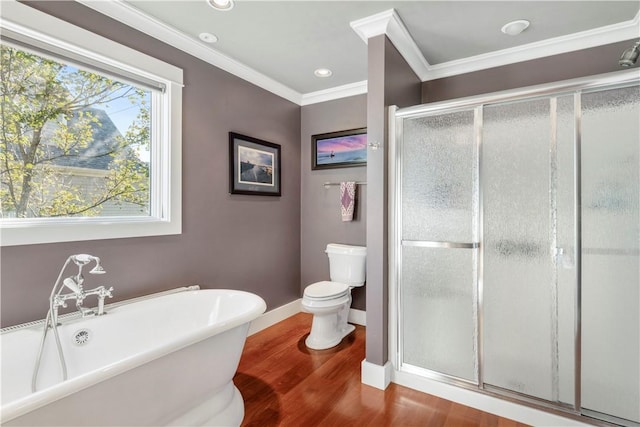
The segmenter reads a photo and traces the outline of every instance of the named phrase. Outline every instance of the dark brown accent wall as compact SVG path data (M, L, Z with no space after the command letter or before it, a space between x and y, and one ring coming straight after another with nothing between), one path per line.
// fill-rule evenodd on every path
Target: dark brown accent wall
M350 222L342 222L340 210L340 190L338 186L324 187L325 182L338 183L342 181L366 182L366 166L333 169L311 170L312 148L311 135L367 127L367 96L365 94L301 107L301 122L301 293L308 284L323 280L329 280L329 268L328 259L324 251L328 243L340 243L366 246L367 186L359 185L356 190L357 203L354 220ZM352 293L353 299L352 308L365 310L366 287L355 288Z
M366 360L373 364L384 365L388 358L388 186L388 150L387 107L391 105L406 107L419 104L421 83L404 59L385 35L368 39L368 87L367 118L369 142L381 144L375 151L370 148L368 153L367 182L368 211L366 232L367 246L367 327Z
M618 60L623 51L632 46L635 40L630 40L582 50L571 52L464 74L428 81L422 83L422 103L428 103L523 87L624 70L618 64Z
M76 253L90 253L101 257L107 275L87 277L86 286L109 285L115 287L114 301L185 285L198 284L205 288L230 288L250 291L264 297L270 310L300 297L300 136L301 110L299 106L133 29L74 2L43 1L26 3L45 12L184 69L183 112L183 164L182 168L183 230L182 235L5 247L1 249L1 320L3 327L45 317L48 305L48 297L59 270L67 256ZM282 145L282 197L228 195L228 131L233 131Z

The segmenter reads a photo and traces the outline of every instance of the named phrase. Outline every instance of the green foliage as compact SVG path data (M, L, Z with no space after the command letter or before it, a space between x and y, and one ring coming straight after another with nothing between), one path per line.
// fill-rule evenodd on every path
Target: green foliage
M148 209L149 175L148 165L137 159L135 147L149 147L150 130L150 115L144 91L87 71L77 70L51 60L3 45L1 49L0 112L0 187L1 213L18 217L91 216L100 215L106 203L138 205L143 213ZM125 134L112 136L100 149L95 149L94 138L102 124L91 107L111 102L119 99L128 99L132 104L141 105L140 112ZM74 167L73 158L85 161L108 157L108 167L87 172L88 168ZM92 182L88 187L83 180Z

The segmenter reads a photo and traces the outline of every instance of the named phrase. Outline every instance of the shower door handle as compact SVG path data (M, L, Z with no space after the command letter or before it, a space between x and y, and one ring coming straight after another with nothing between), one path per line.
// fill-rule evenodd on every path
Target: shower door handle
M429 241L407 240L401 240L401 245L404 246L425 247L432 248L447 248L470 249L476 249L480 246L479 242L461 242L439 241Z
M570 254L565 253L565 248L561 247L556 247L554 251L555 252L554 256L555 260L557 266L561 266L566 269L570 269L575 267L575 264Z

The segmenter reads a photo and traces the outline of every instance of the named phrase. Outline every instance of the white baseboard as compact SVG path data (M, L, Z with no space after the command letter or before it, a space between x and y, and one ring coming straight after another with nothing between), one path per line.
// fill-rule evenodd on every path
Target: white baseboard
M366 326L366 311L351 308L349 312L348 318L348 322L354 324L360 325L362 326Z
M361 383L383 390L387 388L391 381L391 374L393 370L391 362L388 361L382 366L368 362L366 359L361 362Z
M264 314L252 321L251 325L248 332L248 336L252 335L277 323L300 312L304 312L301 303L302 299L298 299L289 303L264 313ZM355 309L350 309L348 319L349 323L366 326L366 311Z
M248 332L248 336L252 335L277 323L302 311L301 300L300 298L289 303L264 313L259 317L252 321Z
M477 409L529 425L540 426L591 426L579 421L554 414L470 390L458 387L452 385L392 369L392 379L394 383Z

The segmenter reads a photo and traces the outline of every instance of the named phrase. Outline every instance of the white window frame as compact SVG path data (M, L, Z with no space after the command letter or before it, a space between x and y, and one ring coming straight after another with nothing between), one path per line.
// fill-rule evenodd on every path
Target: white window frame
M165 86L164 92L152 92L152 118L150 215L142 217L126 216L118 217L72 218L48 218L0 219L0 246L11 246L46 243L181 234L181 215L182 211L181 182L182 93L183 81L183 70L174 66L14 1L2 0L0 30L2 34L7 33L12 37L21 36L67 49L88 59L137 75Z

